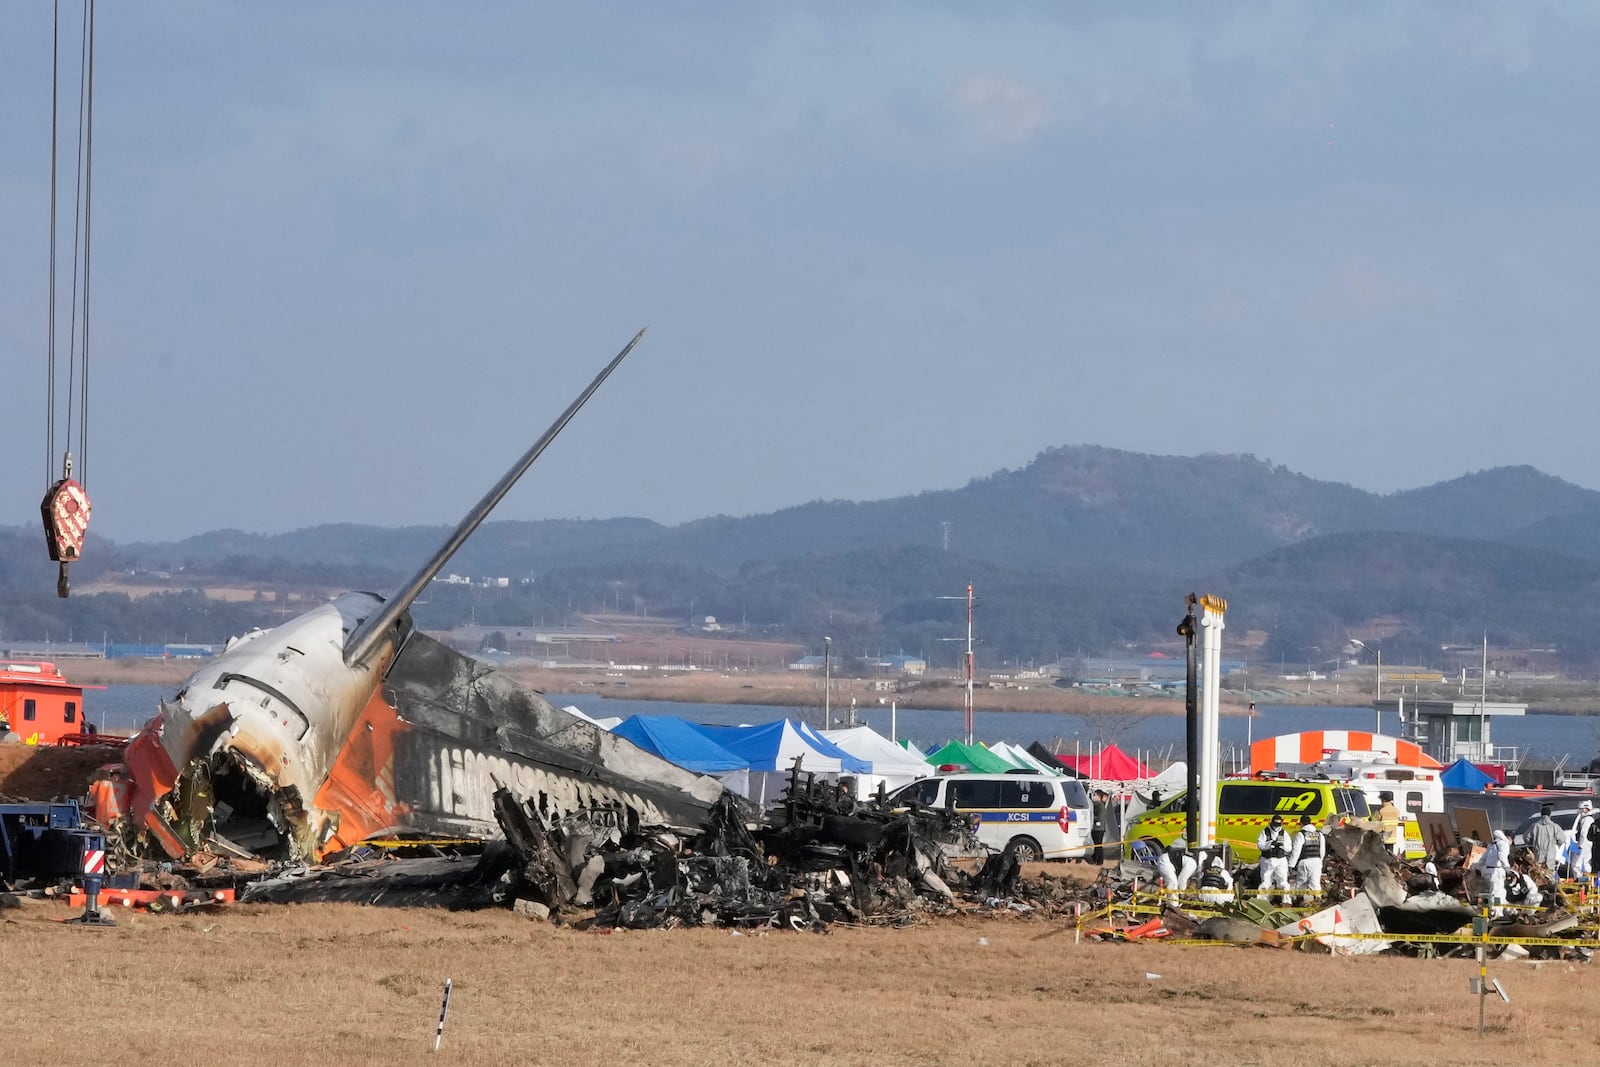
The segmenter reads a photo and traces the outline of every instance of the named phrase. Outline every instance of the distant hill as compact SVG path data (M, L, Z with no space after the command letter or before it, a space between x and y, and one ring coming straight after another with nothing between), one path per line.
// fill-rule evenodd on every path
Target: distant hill
M398 576L408 575L425 562L452 531L454 525L387 527L353 524L332 524L272 535L252 534L236 530L212 531L170 543L129 543L120 551L145 569L209 568L231 558L275 559L341 567L379 567ZM460 573L527 574L531 563L538 568L580 565L602 559L619 547L658 539L667 528L648 520L628 518L600 520L548 520L537 522L495 522L485 525L462 549L451 566Z
M1389 615L1406 624L1385 658L1430 664L1441 644L1473 644L1488 630L1498 643L1520 646L1559 646L1584 662L1600 654L1600 562L1499 542L1387 532L1362 532L1326 536L1284 548L1225 570L1208 584L1225 591L1230 601L1230 625L1248 625L1272 631L1274 646L1292 659L1306 659L1293 650L1320 646L1331 659L1330 636L1336 641L1368 620Z
M1494 539L1509 538L1530 526L1565 517L1600 514L1600 494L1526 466L1514 466L1481 471L1419 489L1403 491L1384 498L1383 528L1455 537Z
M1338 483L1319 481L1248 455L1156 456L1090 446L1049 449L1021 469L1001 471L954 490L933 491L873 502L817 501L762 515L710 517L670 527L642 519L489 522L469 541L452 567L463 573L517 576L554 568L612 561L655 561L729 571L750 562L897 547L939 546L948 522L950 549L965 557L1017 568L1058 572L1080 567L1125 566L1178 575L1222 568L1287 545L1332 533L1377 530L1497 539L1570 513L1600 513L1600 495L1524 466L1482 471L1430 487L1381 496ZM450 528L418 526L395 529L346 525L317 527L271 536L220 530L169 544L130 544L122 554L150 567L205 566L233 556L271 557L335 565L382 564L403 570L426 557Z
M418 614L446 626L455 612L497 624L560 619L606 602L673 619L708 613L799 639L820 631L888 650L918 650L948 634L954 614L946 597L978 583L989 653L1037 660L1169 637L1185 592L1195 588L1228 596L1239 626L1268 631L1271 654L1301 660L1378 615L1403 620L1395 651L1411 646L1422 663L1428 648L1500 627L1506 640L1559 646L1600 661L1593 615L1600 551L1600 494L1524 466L1480 471L1431 486L1385 495L1311 478L1249 455L1155 456L1090 446L1049 449L1018 470L1004 470L961 487L870 502L815 501L763 515L710 517L670 527L639 518L487 523L448 567L457 574L513 579L504 593L439 591ZM112 544L92 536L87 557L74 571L86 579L107 569L162 573L174 590L228 583L305 597L338 588L389 588L408 575L441 544L451 527L331 525L269 535L214 530L173 543ZM0 628L98 630L92 597L56 605L40 534L22 527L0 531ZM183 601L172 599L168 629L181 628ZM159 607L120 605L116 619Z
M1600 509L1576 511L1547 516L1509 534L1504 539L1509 543L1564 554L1600 563Z

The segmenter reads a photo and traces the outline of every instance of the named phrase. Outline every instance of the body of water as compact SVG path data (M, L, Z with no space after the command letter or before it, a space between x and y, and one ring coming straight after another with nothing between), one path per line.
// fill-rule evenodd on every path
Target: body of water
M1180 707L1177 714L1143 716L1112 712L1093 715L1050 713L986 712L976 711L976 732L980 740L1020 743L1062 741L1069 752L1076 743L1086 750L1111 740L1129 750L1182 758L1186 727ZM1379 721L1371 708L1259 705L1257 717L1223 716L1219 726L1225 766L1247 763L1247 740L1311 729L1373 730ZM1495 745L1519 747L1525 757L1544 763L1570 754L1569 764L1586 765L1600 750L1600 716L1531 715L1499 719L1492 725ZM546 695L557 706L574 705L595 718L667 714L717 726L767 722L806 714L802 709L760 705L683 703L608 698L591 693ZM86 716L109 730L137 728L154 715L162 698L170 698L177 689L155 686L114 686L85 693ZM963 735L961 711L899 708L896 717L897 737L910 740L926 750ZM873 706L857 710L857 719L886 736L890 733L890 708ZM1381 722L1386 732L1399 732L1398 720L1391 714Z

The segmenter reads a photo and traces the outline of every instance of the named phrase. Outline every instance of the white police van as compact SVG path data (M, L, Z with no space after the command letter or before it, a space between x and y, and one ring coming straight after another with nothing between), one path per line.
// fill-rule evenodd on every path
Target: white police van
M916 780L888 795L890 807L950 807L971 817L976 836L981 845L997 851L1011 847L1019 860L1065 860L1085 857L1090 852L1091 801L1082 783L1076 779L1023 771L1000 774L966 773L944 774Z

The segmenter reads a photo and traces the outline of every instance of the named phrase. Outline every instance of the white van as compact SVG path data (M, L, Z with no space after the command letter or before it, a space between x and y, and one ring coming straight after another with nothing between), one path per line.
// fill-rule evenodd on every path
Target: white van
M1422 837L1418 815L1424 813L1442 813L1444 809L1442 770L1395 764L1380 753L1340 752L1316 764L1313 768L1333 779L1344 781L1363 792L1371 809L1375 811L1380 806L1382 792L1390 792L1400 813L1408 858L1424 858L1427 853Z
M976 837L982 845L997 851L1010 847L1020 861L1084 858L1090 850L1091 801L1081 781L1071 778L1055 777L1035 772L1020 771L1002 774L956 773L920 779L889 794L890 807L906 807L913 802L924 807L949 807L971 816Z

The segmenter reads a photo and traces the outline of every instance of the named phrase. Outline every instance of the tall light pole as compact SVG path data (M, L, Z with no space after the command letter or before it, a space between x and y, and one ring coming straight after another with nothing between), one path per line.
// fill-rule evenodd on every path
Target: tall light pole
M975 739L974 688L975 664L973 646L973 611L975 602L974 598L973 585L969 581L964 597L956 596L938 596L942 600L965 600L967 607L966 648L964 660L964 679L965 683L964 712L965 744L972 745ZM943 638L939 640L961 640L958 638Z
M1371 648L1358 639L1350 638L1351 644L1363 650L1374 654L1376 663L1375 672L1375 711L1376 721L1375 732L1381 734L1381 711L1378 707L1378 703L1381 699L1382 660L1381 655L1381 650Z
M831 636L824 636L825 697L824 729L831 729Z

